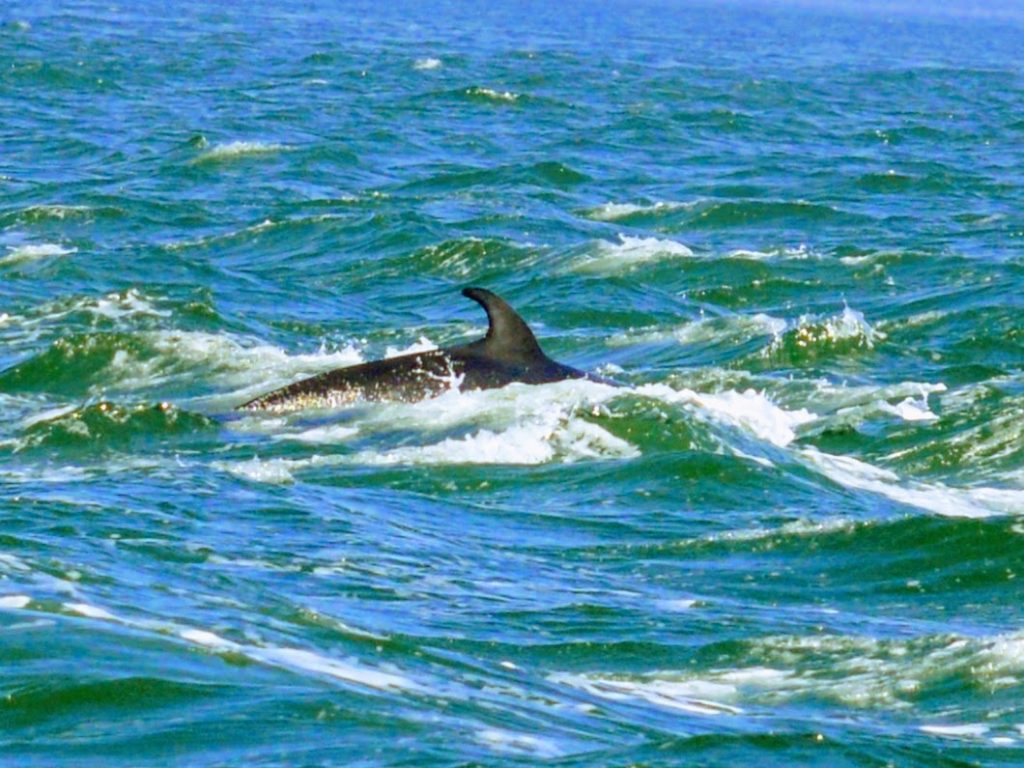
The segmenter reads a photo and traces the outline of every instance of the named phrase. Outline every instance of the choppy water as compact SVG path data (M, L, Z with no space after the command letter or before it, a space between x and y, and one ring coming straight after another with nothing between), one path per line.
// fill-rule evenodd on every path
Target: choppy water
M1022 20L1004 6L921 15L911 7L862 13L735 5L594 3L580 10L529 4L254 3L223 10L204 4L13 3L0 10L0 756L5 765L613 765L904 766L1019 765L1024 758L1024 441L1024 85ZM553 358L617 377L626 389L574 381L290 416L233 414L235 404L303 375L428 344L462 343L484 331L484 313L457 293L471 283L498 290L530 321Z

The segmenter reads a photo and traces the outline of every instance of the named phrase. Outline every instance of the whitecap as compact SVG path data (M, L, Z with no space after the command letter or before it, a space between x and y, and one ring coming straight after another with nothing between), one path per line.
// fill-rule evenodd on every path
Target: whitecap
M298 432L293 432L273 435L273 439L313 444L337 444L345 442L360 432L359 428L342 425L326 425L318 427L314 427Z
M710 716L741 714L744 710L727 702L736 698L738 691L735 684L695 679L691 680L676 680L656 679L628 680L605 677L556 673L548 678L551 682L577 688L597 697L615 701L638 699L663 708Z
M220 652L236 653L270 666L313 673L381 690L417 690L418 686L403 675L365 667L358 664L327 657L304 649L270 646L259 646L236 643L206 630L196 629L187 629L179 632L179 636L186 641Z
M284 144L255 141L245 141L240 140L227 143L215 144L196 158L195 162L226 160L248 156L272 154L288 150L289 146Z
M673 340L686 345L718 340L744 339L760 336L779 337L788 327L787 321L762 313L751 315L736 315L712 318L704 318L667 328L645 328L632 330L612 336L607 343L612 346L622 346Z
M75 253L77 249L49 243L33 244L14 247L9 247L9 253L0 259L0 264L15 264L68 255Z
M684 612L704 605L704 602L698 599L690 598L677 598L675 599L666 599L657 601L656 606L663 610L671 612Z
M931 411L925 399L917 399L908 397L895 405L886 404L882 407L905 421L934 421L938 419L937 415Z
M652 204L640 205L642 204L608 202L585 212L586 217L599 221L615 221L639 214L653 214L694 207L695 203L659 201Z
M31 571L31 567L26 562L14 555L0 552L0 572L5 571L10 572L17 571L22 573Z
M797 246L785 246L764 251L753 249L736 249L727 253L727 258L761 261L772 260L804 260L814 257L815 253L804 243Z
M561 757L564 753L554 742L534 735L513 732L495 728L488 728L478 732L476 736L478 741L496 752L517 755L526 755L543 759L551 759Z
M960 725L946 724L929 724L918 727L922 732L934 735L951 738L980 738L986 735L990 730L989 726L982 724L964 724Z
M897 502L922 509L946 517L982 518L991 516L1024 514L1024 489L982 487L957 488L938 483L933 484L902 480L895 472L874 466L853 457L828 454L809 446L798 453L813 467L841 486L873 492Z
M277 459L260 460L257 456L244 461L216 461L212 463L211 467L253 482L276 484L286 484L294 482L294 477L291 472L291 468L295 465L295 460Z
M775 405L766 394L750 389L741 392L730 390L710 394L697 392L688 389L676 390L664 384L650 384L639 387L634 391L641 395L658 399L664 402L695 406L718 422L739 427L777 446L786 446L796 438L795 430L800 426L814 421L818 416L805 409L790 411Z
M34 218L51 218L62 220L70 216L73 217L89 213L93 210L90 206L80 205L42 204L40 205L32 205L22 211L22 215Z
M692 258L695 254L689 247L680 242L652 237L636 237L619 234L619 242L597 241L592 253L585 254L572 265L571 269L576 272L599 273L617 273L633 268L639 265L667 258Z
M424 71L437 69L442 66L442 61L437 58L430 57L418 59L413 63L413 68L417 70Z
M184 331L157 331L138 334L158 354L139 356L129 350L117 350L107 367L108 377L116 380L118 389L143 389L195 370L199 366L210 367L207 378L221 386L242 386L241 390L221 398L235 401L268 391L298 379L330 369L362 362L362 355L351 345L332 351L323 346L315 353L291 355L281 348L267 344L247 346L229 335ZM259 372L261 379L254 381L253 371Z
M106 620L118 620L115 616L105 609L86 603L65 603L64 607L68 610L85 617Z
M420 446L406 446L383 452L366 451L352 457L352 463L375 465L406 464L511 464L530 465L547 463L557 460L568 463L584 459L634 458L640 452L628 442L611 434L599 426L578 418L565 418L558 414L553 414L546 418L537 418L497 431L482 429L462 438L449 438L437 443Z
M811 348L834 345L838 343L857 342L858 346L869 349L873 348L875 343L886 338L886 334L876 329L867 321L862 313L846 305L841 313L824 319L805 315L783 336L779 336L764 351L765 356L770 356L779 352L783 345L791 344L803 348Z
M111 293L99 299L90 299L78 302L70 311L79 310L89 311L99 316L115 320L127 317L143 316L164 317L170 317L172 313L167 310L160 310L155 307L152 300L140 293L134 289L130 289L122 293Z
M404 348L387 347L384 354L385 359L391 358L423 352L432 351L438 348L431 340L424 336L421 336L417 341Z
M485 87L473 87L466 89L465 93L470 96L481 96L494 101L510 103L515 103L520 98L519 94L509 91L500 91Z
M425 434L466 426L472 429L470 433L420 445L364 450L355 454L316 456L298 459L275 458L215 463L211 466L249 480L275 483L290 483L299 469L340 464L369 465L428 464L539 464L553 462L629 458L640 455L636 447L580 416L583 412L599 413L603 402L623 393L621 389L585 380L569 380L541 386L514 384L498 389L463 392L452 388L431 399L412 403L390 402L363 404L358 427L335 425L313 427L305 431L277 434L274 439L332 443L346 440L356 430L369 438L378 432L391 433L396 423ZM276 431L288 428L288 420L277 418L240 423L246 431L261 428Z

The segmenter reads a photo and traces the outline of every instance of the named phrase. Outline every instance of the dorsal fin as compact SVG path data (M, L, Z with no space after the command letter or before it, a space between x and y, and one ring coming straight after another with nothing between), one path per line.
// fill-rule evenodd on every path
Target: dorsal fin
M486 311L489 321L489 328L486 336L482 341L482 345L489 355L510 361L521 362L547 359L540 347L533 333L526 323L502 298L484 288L470 287L462 291L463 295L479 303Z

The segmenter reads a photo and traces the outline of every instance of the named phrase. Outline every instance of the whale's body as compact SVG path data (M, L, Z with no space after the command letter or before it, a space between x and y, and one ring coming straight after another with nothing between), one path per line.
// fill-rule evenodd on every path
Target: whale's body
M523 319L500 297L483 288L467 288L461 293L481 304L489 317L489 328L486 337L465 345L415 353L338 369L296 382L256 398L242 405L241 409L280 411L308 408L330 408L360 401L392 400L410 402L433 396L449 389L472 390L499 388L514 382L541 384L568 379L589 378L605 381L550 359L542 351L534 335Z

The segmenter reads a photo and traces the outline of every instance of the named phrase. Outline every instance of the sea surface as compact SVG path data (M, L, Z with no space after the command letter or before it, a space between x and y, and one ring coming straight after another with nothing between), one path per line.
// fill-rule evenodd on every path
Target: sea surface
M0 764L7 766L1018 766L1024 763L1024 16L1020 5L596 2L28 2L0 6ZM290 381L344 365L480 337L487 319L459 290L472 284L496 290L522 313L552 358L623 383L576 381L283 414L240 413L238 404Z

